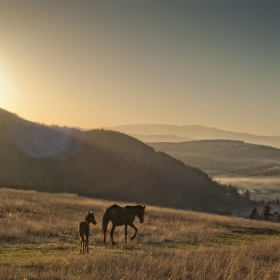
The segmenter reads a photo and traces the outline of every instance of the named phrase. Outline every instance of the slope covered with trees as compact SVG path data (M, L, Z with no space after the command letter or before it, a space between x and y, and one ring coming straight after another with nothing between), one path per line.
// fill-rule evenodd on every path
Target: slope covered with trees
M119 132L99 130L82 131L78 129L43 125L24 120L6 111L0 110L0 131L1 135L0 146L0 184L3 186L55 192L70 192L88 196L115 200L132 201L170 207L209 211L217 210L244 211L244 209L252 209L253 202L249 202L237 193L235 188L219 184L211 180L207 174L198 169L186 165L180 161L162 152L157 152L152 148L138 140Z
M212 175L224 175L231 176L235 175L244 176L280 176L280 149L267 146L244 143L243 141L221 140L201 140L199 141L193 141L177 143L148 143L157 150L165 152L189 165L197 167Z

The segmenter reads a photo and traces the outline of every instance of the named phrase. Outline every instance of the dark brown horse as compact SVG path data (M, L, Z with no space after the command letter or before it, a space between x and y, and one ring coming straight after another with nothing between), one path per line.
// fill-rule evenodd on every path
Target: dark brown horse
M135 219L136 215L139 219L141 224L142 223L144 222L144 210L146 206L137 205L135 206L129 206L121 207L117 205L112 205L112 206L108 208L105 212L103 216L102 225L102 229L104 236L104 245L106 242L106 237L107 227L110 220L112 223L112 228L110 232L111 240L113 245L115 245L115 243L113 239L113 234L116 227L117 226L125 226L125 243L127 243L127 226L128 226L132 227L135 231L134 235L130 238L130 241L134 239L136 235L138 230L133 223Z
M97 223L94 216L94 213L91 213L89 211L85 218L85 221L81 222L79 225L78 229L80 240L80 253L89 253L88 244L89 240L88 242L89 235L90 223L96 225Z

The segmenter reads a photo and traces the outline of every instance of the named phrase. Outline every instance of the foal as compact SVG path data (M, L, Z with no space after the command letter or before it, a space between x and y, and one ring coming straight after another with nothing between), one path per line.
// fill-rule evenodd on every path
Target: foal
M91 213L89 211L85 218L85 221L81 222L78 228L79 235L80 239L80 254L83 253L89 253L88 244L89 241L88 240L89 235L90 223L96 225L97 223L94 216L94 213Z

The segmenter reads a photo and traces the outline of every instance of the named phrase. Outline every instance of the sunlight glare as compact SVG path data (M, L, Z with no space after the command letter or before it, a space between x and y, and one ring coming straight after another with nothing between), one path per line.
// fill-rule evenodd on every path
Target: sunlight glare
M11 100L12 98L10 90L11 90L8 74L4 69L3 63L0 60L0 108L9 108L9 107L11 104Z

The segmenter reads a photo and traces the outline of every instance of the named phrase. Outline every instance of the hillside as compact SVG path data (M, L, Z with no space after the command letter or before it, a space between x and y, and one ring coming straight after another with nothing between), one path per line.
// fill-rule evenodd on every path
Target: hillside
M213 175L236 176L280 176L280 149L271 147L246 143L242 141L218 140L202 140L200 141L195 141L176 143L148 143L157 150L165 152L189 165L199 168L209 174Z
M253 202L248 201L237 193L235 188L223 186L211 180L207 174L196 168L190 167L162 152L156 152L150 147L136 139L118 132L99 130L82 131L77 129L63 128L54 126L50 127L24 120L9 114L5 111L0 111L0 132L2 136L0 143L0 166L1 170L0 177L0 185L5 186L54 192L69 192L87 196L128 201L133 201L163 206L207 211L220 210L228 210L238 212L251 207Z
M56 194L0 188L0 278L12 280L25 279L57 279L66 280L83 279L87 280L122 279L172 280L185 279L227 279L231 280L242 279L252 280L259 279L279 279L280 265L279 261L280 251L280 224L234 217L222 216L196 212L146 206L144 223L140 224L137 217L134 225L139 229L136 238L125 245L123 227L117 227L114 236L117 245L103 244L103 237L100 230L102 217L105 210L114 203L124 206L125 202L99 200L82 197L72 194ZM90 225L89 246L89 255L79 255L78 225L84 218L88 211L95 213L97 225ZM135 232L128 227L128 238Z
M280 148L280 136L260 136L247 133L242 133L222 130L211 127L207 127L198 125L180 125L182 126L158 124L157 125L149 124L142 124L136 125L130 124L132 125L125 125L107 128L115 131L119 131L125 133L129 135L139 135L135 137L140 139L147 135L153 135L158 138L162 135L174 135L178 137L186 137L191 138L194 140L203 140L207 139L212 140L216 139L237 140L255 144L265 145ZM162 142L166 140L162 139L157 142ZM177 140L173 142L178 142Z

